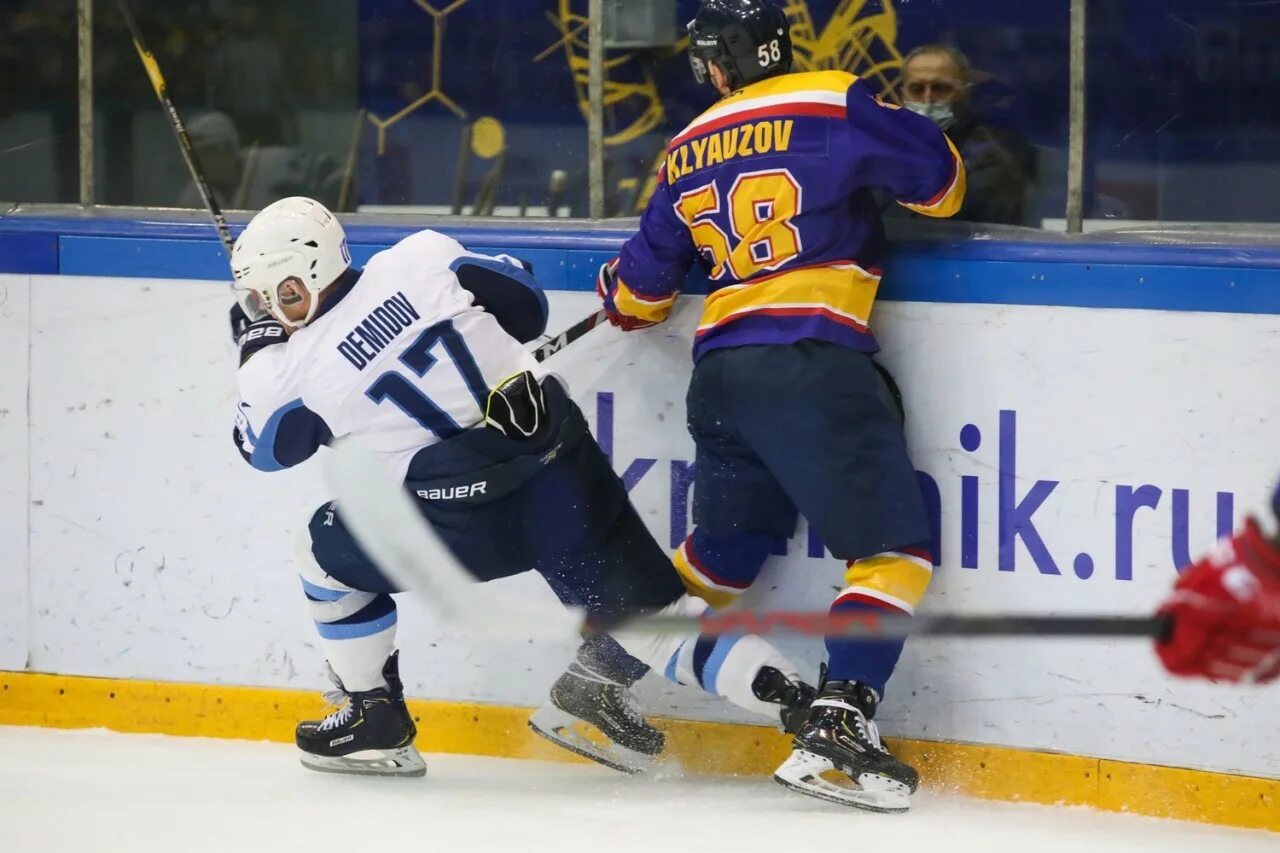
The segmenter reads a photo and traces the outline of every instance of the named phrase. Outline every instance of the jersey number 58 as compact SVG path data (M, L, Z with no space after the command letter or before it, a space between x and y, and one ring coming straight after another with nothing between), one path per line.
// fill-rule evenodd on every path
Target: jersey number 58
M779 40L775 39L768 44L763 44L759 46L757 52L760 67L768 67L770 64L780 62L782 54Z
M743 281L763 271L775 270L798 256L802 247L800 231L791 221L801 210L802 194L800 185L787 168L746 173L739 175L727 193L728 221L731 233L727 233L714 219L722 210L722 201L716 182L682 194L675 205L676 212L688 225L695 246L712 264L711 279L718 280L729 274L738 281Z

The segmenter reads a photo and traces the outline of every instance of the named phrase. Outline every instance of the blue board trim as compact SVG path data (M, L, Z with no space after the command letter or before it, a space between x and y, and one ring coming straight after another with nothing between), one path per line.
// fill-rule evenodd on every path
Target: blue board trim
M58 270L58 234L46 231L37 231L10 233L0 232L0 273L43 274L56 274Z
M973 240L957 242L898 242L894 251L916 258L962 261L982 261L1157 266L1236 267L1262 268L1280 270L1280 246L1240 246L1118 243L1103 241L1064 240L1060 242Z
M1280 315L1280 248L1269 246L1175 246L1075 240L1043 241L952 240L933 243L897 243L881 292L882 299L905 301L1039 305ZM0 271L39 274L229 280L227 261L211 225L190 221L136 220L101 218L0 216ZM514 253L532 262L544 290L591 292L598 267L615 255L628 233L617 228L587 229L581 227L517 229L468 225L440 228L477 253ZM421 227L417 225L356 225L347 228L354 262L362 266L372 255ZM707 279L699 272L690 276L684 292L707 293Z
M186 278L230 281L230 270L226 254L218 241L168 238L138 238L80 235L63 235L59 241L59 272L64 275L152 278Z
M879 297L889 300L953 303L975 303L1258 314L1280 314L1280 274L1269 269L1187 266L1171 266L945 260L901 254L887 266Z

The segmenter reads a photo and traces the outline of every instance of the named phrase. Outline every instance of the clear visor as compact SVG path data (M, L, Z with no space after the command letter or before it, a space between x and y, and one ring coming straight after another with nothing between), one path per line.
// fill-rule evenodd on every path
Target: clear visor
M271 316L267 306L265 305L261 295L257 290L242 287L237 283L233 290L236 298L240 306L250 320L255 321L267 318Z
M707 61L699 54L703 52L698 46L700 40L704 43L704 51L706 39L700 39L701 34L698 29L696 19L690 21L686 27L689 38L688 56L695 80L700 85L705 85L709 79Z
M690 52L689 57L690 64L696 81L699 85L705 85L707 81L707 71L706 64L701 58L697 57L694 53Z

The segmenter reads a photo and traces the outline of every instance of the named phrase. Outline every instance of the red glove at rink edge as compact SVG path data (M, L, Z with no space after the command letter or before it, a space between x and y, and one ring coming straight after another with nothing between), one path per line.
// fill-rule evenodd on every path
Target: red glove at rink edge
M1184 572L1159 613L1173 618L1170 634L1157 643L1157 653L1169 673L1230 682L1268 682L1280 676L1280 549L1265 537L1255 520L1249 518L1241 531Z
M632 331L657 325L656 323L629 316L618 311L615 304L614 299L616 292L616 272L620 259L615 258L601 266L597 276L596 289L598 295L601 299L607 317L610 324L624 331Z

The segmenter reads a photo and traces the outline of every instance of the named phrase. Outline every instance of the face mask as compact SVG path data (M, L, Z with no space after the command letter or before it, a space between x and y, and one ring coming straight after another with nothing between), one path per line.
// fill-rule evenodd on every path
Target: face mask
M939 103L905 102L906 108L913 112L928 118L945 131L956 123L955 111L952 105Z

